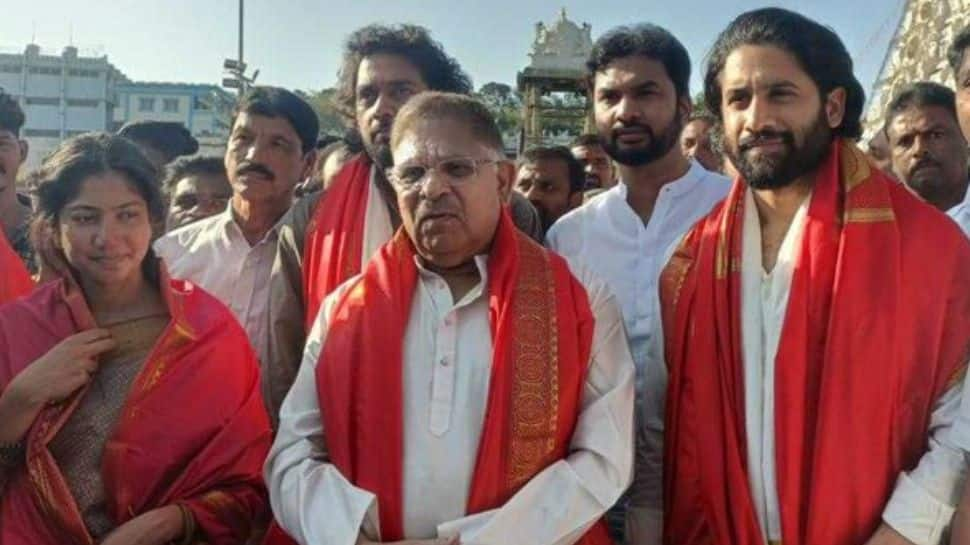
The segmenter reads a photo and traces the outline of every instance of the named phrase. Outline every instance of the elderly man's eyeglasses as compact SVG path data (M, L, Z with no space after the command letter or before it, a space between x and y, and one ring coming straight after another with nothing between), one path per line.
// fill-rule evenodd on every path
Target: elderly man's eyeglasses
M417 189L429 179L431 171L436 171L444 176L451 186L461 185L473 179L478 174L480 165L499 163L497 159L479 159L468 157L454 157L441 160L430 166L415 164L403 164L387 169L386 174L389 181L400 188L408 190Z

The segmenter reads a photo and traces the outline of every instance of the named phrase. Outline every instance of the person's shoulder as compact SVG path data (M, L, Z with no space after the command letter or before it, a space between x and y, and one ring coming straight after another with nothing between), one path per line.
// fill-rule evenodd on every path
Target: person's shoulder
M197 248L212 238L215 233L224 228L227 219L224 212L180 227L169 232L157 239L154 244L155 251L164 259L180 254L187 248Z

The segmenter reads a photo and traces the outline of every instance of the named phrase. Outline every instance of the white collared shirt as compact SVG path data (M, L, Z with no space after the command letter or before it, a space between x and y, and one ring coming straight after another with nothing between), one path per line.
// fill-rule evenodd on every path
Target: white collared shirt
M606 283L620 303L637 374L638 464L662 467L663 401L645 394L647 384L658 387L666 382L666 371L663 367L662 344L651 343L652 336L660 334L659 276L676 246L689 229L727 195L732 182L722 175L708 171L692 159L685 176L665 185L659 193L649 222L645 225L627 202L628 187L622 181L589 202L565 215L552 226L547 235L546 245L565 257L570 265L591 271ZM638 503L662 505L662 473L648 472L657 478L656 482L639 484L630 494L645 496ZM654 510L650 516L659 521L661 513Z
M961 203L947 211L947 215L953 219L958 223L965 234L970 238L970 188L968 188L964 199Z
M190 281L210 293L228 307L248 334L249 339L261 361L265 361L265 347L268 336L269 279L276 251L277 229L273 228L255 245L251 246L235 220L231 202L224 212L179 228L156 240L153 247L156 253L165 263L171 277Z
M500 508L468 516L465 509L473 475L488 394L492 349L488 312L486 259L476 258L482 282L456 303L443 278L421 268L403 343L404 430L403 491L404 534L409 540L459 535L466 545L520 543L539 545L567 545L573 543L612 505L630 482L633 456L632 424L634 372L618 307L606 287L586 275L582 276L595 320L593 344L580 413L567 457L550 465ZM331 311L352 280L327 297L309 337L300 371L282 406L278 434L264 469L275 518L294 539L303 544L353 545L362 531L371 539L378 539L378 507L375 495L350 483L328 460L325 435L319 410L315 375Z

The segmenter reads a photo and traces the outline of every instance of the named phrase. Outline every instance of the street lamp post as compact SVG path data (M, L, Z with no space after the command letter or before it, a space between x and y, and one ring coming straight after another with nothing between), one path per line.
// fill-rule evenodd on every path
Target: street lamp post
M250 76L245 75L247 66L244 60L244 0L239 0L238 43L238 52L237 59L224 59L223 68L228 77L223 78L222 83L223 87L236 89L241 97L255 81L259 73L258 69Z

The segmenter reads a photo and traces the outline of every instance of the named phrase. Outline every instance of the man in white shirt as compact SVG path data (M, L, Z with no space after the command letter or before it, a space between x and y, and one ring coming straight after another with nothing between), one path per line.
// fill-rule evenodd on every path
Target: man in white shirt
M741 175L726 200L689 232L660 276L666 380L647 392L665 397L664 543L690 545L783 543L787 545L938 544L948 528L965 471L959 429L954 425L970 339L970 244L954 224L873 166L851 140L859 136L864 92L852 73L852 60L837 34L814 21L785 9L769 8L742 14L716 39L705 76L705 102L723 121L725 149ZM926 264L933 264L933 282L926 282Z
M970 143L970 25L956 34L948 52L948 59L956 80L956 108L959 121L964 136ZM951 545L963 545L970 542L970 481L968 481L958 514L955 518ZM970 190L964 202L948 213L961 225L966 233L970 234ZM968 378L964 393L963 406L959 423L965 430L970 430L970 378ZM962 446L967 454L968 463L970 463L970 441ZM970 437L970 431L963 436Z
M357 275L326 297L312 330L297 378L282 406L278 433L265 470L276 521L298 543L337 545L405 540L424 543L568 545L610 543L600 519L628 485L632 468L633 370L618 309L610 291L582 272L571 273L566 262L517 231L503 205L515 177L515 166L505 161L500 134L486 107L467 96L430 92L411 99L398 114L390 140L395 165L388 176L396 191L403 227Z
M224 212L174 230L156 241L154 251L165 263L171 276L192 281L227 305L247 332L266 373L266 343L268 336L269 278L276 252L277 223L291 205L294 186L306 177L313 165L318 125L316 114L306 102L291 92L274 87L256 87L242 97L234 110L232 125L224 161L233 196ZM264 393L269 384L269 380L263 380Z
M959 222L968 197L970 147L961 130L957 115L954 91L944 86L930 82L916 82L901 89L888 106L884 131L888 137L893 170L901 181L923 199ZM960 225L970 236L970 222Z
M638 453L639 463L661 467L663 420L642 417L645 403L652 404L656 401L643 393L647 377L660 371L647 364L661 365L659 357L649 357L650 338L658 324L657 279L674 243L699 219L726 195L731 181L720 175L707 171L697 162L684 157L679 142L681 130L691 113L691 100L689 92L690 61L684 46L666 30L652 25L616 28L600 38L594 46L588 65L597 129L604 149L618 166L619 183L597 198L561 218L547 234L547 245L573 264L591 270L604 280L620 302L637 373ZM638 482L631 492L635 503L655 505L648 515L659 528L662 485L658 469L652 482ZM622 507L611 525L618 538L622 531ZM633 516L629 520L643 522L644 516ZM662 415L659 406L649 414Z

